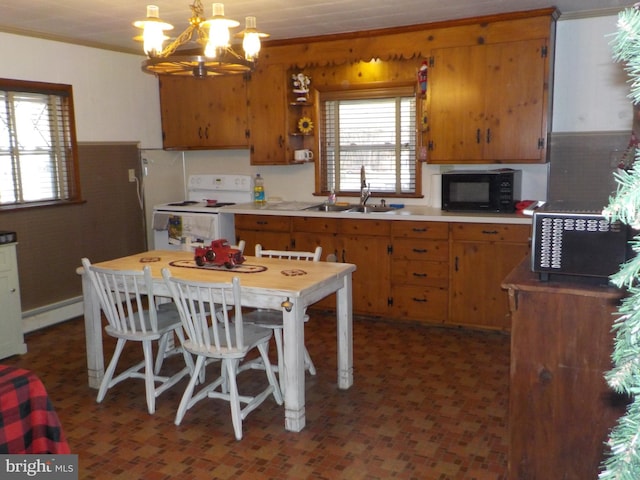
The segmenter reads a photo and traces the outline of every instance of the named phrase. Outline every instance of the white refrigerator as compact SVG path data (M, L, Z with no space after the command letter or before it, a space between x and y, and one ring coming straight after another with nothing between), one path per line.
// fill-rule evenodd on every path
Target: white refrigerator
M154 205L183 200L186 198L185 165L185 157L183 151L167 151L160 149L144 149L140 151L142 177L141 188L145 215L147 248L151 248L153 244L153 223L152 218Z

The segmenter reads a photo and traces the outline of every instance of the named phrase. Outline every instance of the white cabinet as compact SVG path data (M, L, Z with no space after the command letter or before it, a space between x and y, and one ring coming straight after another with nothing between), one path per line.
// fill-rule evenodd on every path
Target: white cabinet
M13 355L26 353L27 349L23 336L21 306L15 243L9 243L0 245L0 304L2 307L0 310L0 358L5 358Z

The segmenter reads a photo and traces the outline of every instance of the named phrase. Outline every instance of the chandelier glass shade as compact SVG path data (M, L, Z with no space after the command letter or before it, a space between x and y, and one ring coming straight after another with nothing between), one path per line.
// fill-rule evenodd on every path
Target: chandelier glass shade
M158 75L174 75L193 76L201 78L211 75L224 75L244 73L253 70L260 51L262 37L266 39L269 35L256 30L256 17L246 17L246 29L234 36L242 39L243 54L239 53L231 45L230 29L239 26L239 22L224 17L224 5L220 3L213 3L213 14L211 18L205 18L201 0L195 0L191 7L192 15L189 19L189 26L178 36L164 47L164 42L170 38L164 33L174 28L172 25L160 19L158 6L147 5L147 18L133 23L135 27L142 29L143 34L134 38L143 42L144 51L148 58L142 63L142 71Z

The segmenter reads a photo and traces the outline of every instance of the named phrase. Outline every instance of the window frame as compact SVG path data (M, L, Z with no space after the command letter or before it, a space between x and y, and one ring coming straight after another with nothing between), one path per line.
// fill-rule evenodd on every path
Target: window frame
M324 150L324 136L325 132L324 117L324 102L336 100L355 100L384 98L413 96L415 100L415 129L414 133L415 151L415 192L401 192L377 191L373 188L371 192L372 197L407 198L422 198L422 163L418 158L420 136L419 131L420 110L422 106L422 100L413 81L390 84L368 84L350 85L348 90L343 87L329 86L318 88L318 120L319 128L317 141L319 154L316 161L315 173L316 177L315 186L315 195L325 196L330 193L328 188L326 156ZM336 195L343 197L359 197L359 192L349 191L335 191Z
M73 89L71 85L0 78L0 91L11 93L29 93L56 96L64 106L64 110L61 115L55 114L56 120L62 119L64 125L61 129L65 134L57 137L58 141L51 145L51 151L65 151L62 161L65 171L64 176L65 180L64 185L67 194L63 198L0 204L0 211L6 211L29 208L58 205L76 204L82 202L80 183L78 154L73 97ZM9 149L9 155L13 160L15 147L12 139ZM8 133L13 138L14 133Z

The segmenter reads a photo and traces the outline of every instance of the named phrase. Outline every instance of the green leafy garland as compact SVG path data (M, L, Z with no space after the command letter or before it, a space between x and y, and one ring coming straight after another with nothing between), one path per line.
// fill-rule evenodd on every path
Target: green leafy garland
M611 277L611 281L620 288L625 288L628 294L620 304L614 324L615 340L612 358L614 366L605 376L609 386L617 392L631 396L631 401L625 414L611 432L608 442L610 453L603 463L599 479L634 480L640 479L640 282L640 236L635 236L629 244L637 255L621 266L620 270ZM618 15L618 31L613 43L615 61L625 62L625 69L630 77L631 91L630 96L635 104L640 104L640 3L636 3L632 8L627 8ZM637 229L640 228L640 164L636 162L629 170L620 170L614 174L618 185L616 193L610 200L604 214L612 220L618 220ZM636 148L635 159L640 159L640 155Z

